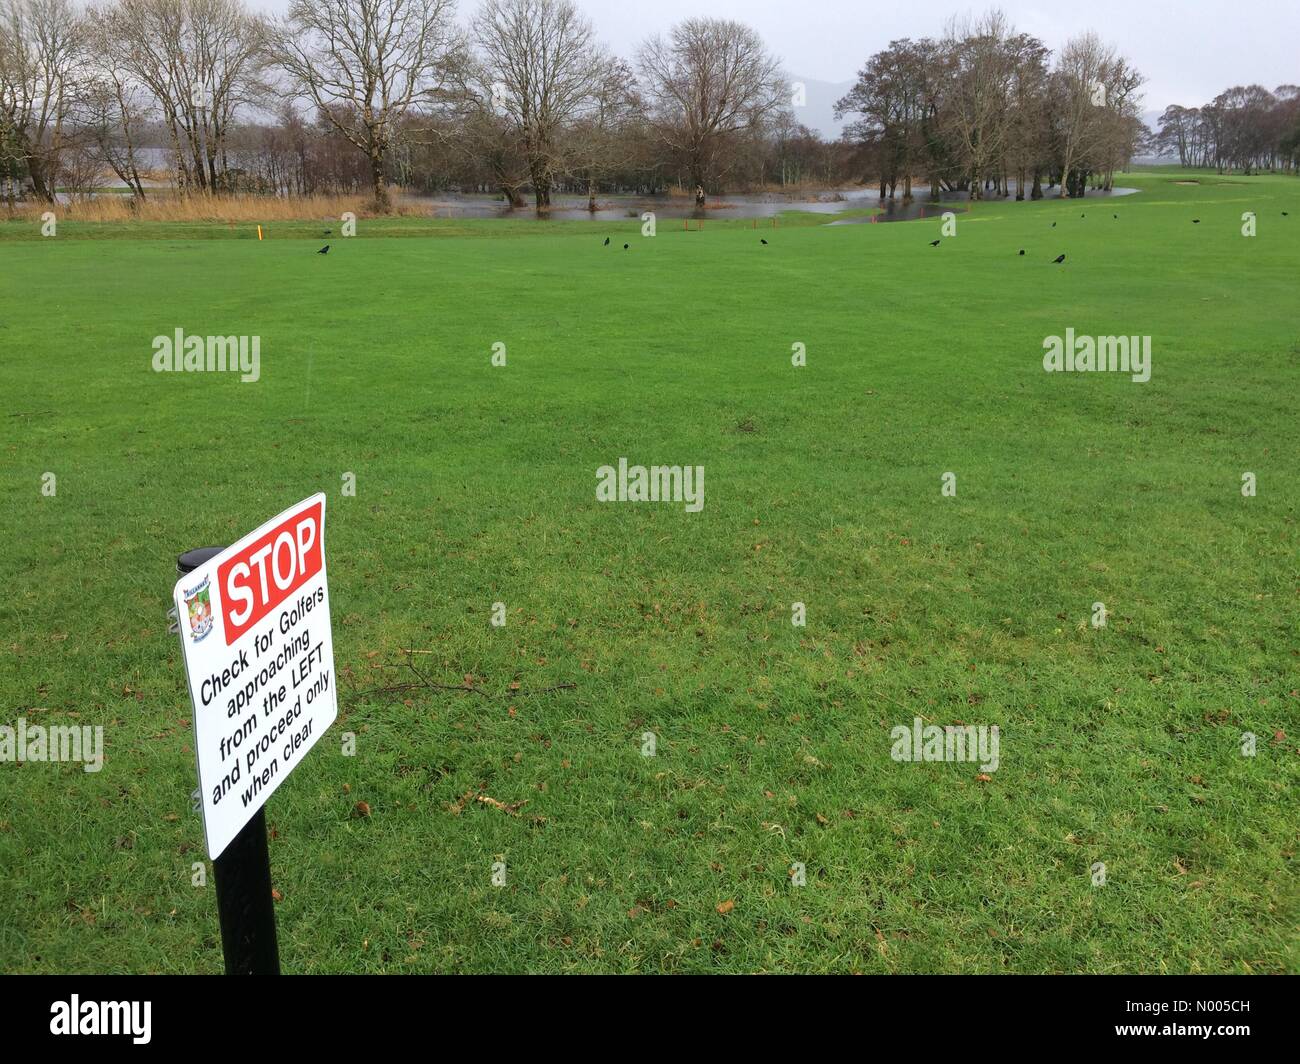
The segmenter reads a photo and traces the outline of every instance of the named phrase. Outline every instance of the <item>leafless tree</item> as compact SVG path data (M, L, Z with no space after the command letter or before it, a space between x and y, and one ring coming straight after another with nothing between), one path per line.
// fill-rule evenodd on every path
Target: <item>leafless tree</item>
M250 14L240 0L115 0L92 14L105 62L146 89L158 108L175 154L178 183L183 190L218 191L227 184L226 144L240 109L252 102L257 93L265 26L261 17Z
M926 40L917 42L906 39L891 41L888 48L872 56L860 72L853 89L836 103L836 117L852 114L860 116L846 127L845 136L873 150L869 154L879 167L882 200L887 193L892 197L900 177L904 185L904 202L911 202L914 172L924 152L927 126L932 104L928 88L935 71L933 42Z
M464 50L454 20L454 0L293 0L287 16L273 24L272 54L291 79L293 92L305 99L353 145L365 154L370 166L375 209L382 214L391 210L386 170L399 128L410 112L436 104Z
M36 196L53 202L63 151L67 148L68 122L84 57L84 21L66 0L0 0L0 137L17 160L25 164Z
M569 136L571 146L568 156L569 169L581 179L587 190L589 211L597 210L596 196L598 184L634 163L641 143L642 106L631 70L620 60L612 60L602 65L602 74L593 92L592 105L574 124Z
M1061 173L1061 196L1065 198L1083 191L1076 177L1076 168L1080 160L1099 148L1106 131L1107 79L1108 68L1117 60L1114 51L1094 33L1088 32L1071 38L1059 54L1053 76L1053 113Z
M662 143L681 157L693 186L706 189L725 176L732 165L743 138L761 133L765 123L789 102L789 86L776 59L768 53L759 35L751 28L737 21L692 17L674 26L666 39L655 35L640 50L638 61L654 127Z
M85 136L93 142L102 162L141 200L146 198L137 151L141 124L151 116L147 90L126 70L112 61L114 46L110 24L100 11L91 9L87 16L85 44L87 55L82 83L77 96L77 121Z
M1006 154L1013 116L1012 95L1016 65L1014 38L1006 17L1000 11L992 11L975 20L952 20L943 43L951 61L951 81L945 97L944 119L946 128L957 148L969 178L972 199L983 198L983 183L999 175L997 169Z
M90 74L79 90L75 114L80 140L91 146L101 168L112 172L140 199L146 199L136 147L139 117L139 94L119 77L115 69Z
M570 124L587 116L597 104L597 93L611 69L611 60L597 44L592 26L570 0L486 0L474 22L474 38L481 55L484 76L489 80L492 106L517 138L525 157L537 207L547 209L556 179L566 168L563 135Z
M1103 74L1106 102L1105 108L1096 116L1100 126L1093 152L1088 160L1103 189L1109 191L1113 186L1113 174L1128 163L1137 144L1149 134L1140 117L1141 96L1139 91L1146 79L1123 56L1115 56L1105 67Z
M1043 42L1029 35L1018 34L1009 41L1012 55L1012 82L1009 101L1011 109L1004 175L1014 175L1016 183L1016 200L1026 199L1026 186L1032 173L1032 188L1028 194L1034 200L1042 198L1041 175L1049 150L1047 132L1046 93L1049 51Z

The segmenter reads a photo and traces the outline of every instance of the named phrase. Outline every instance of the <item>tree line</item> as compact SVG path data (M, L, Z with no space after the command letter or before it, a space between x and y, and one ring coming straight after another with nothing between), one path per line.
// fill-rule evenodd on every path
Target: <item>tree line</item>
M878 178L882 198L895 195L901 181L904 199L911 199L913 176L925 176L936 199L942 190L968 190L975 200L990 195L1042 198L1045 184L1066 196L1082 195L1089 183L1111 189L1115 171L1125 165L1143 142L1146 131L1140 117L1142 77L1127 60L1091 32L1070 39L1055 57L1042 40L1015 30L1002 13L994 11L982 16L951 21L942 39L897 40L867 60L850 92L837 103L837 115L852 118L845 135L861 146L866 168Z
M27 186L35 197L52 201L59 188L92 188L97 175L110 173L142 200L151 193L150 173L165 171L166 184L186 193L250 191L285 195L368 189L378 211L390 208L390 185L498 191L518 205L527 191L543 210L556 190L581 190L594 202L599 189L655 190L671 183L719 192L730 183L834 183L848 178L850 149L824 140L795 120L789 84L757 33L738 21L693 17L648 40L630 62L609 53L572 0L485 0L467 27L458 22L454 0L294 0L280 19L253 14L240 0L109 0L83 8L71 0L0 0L0 181Z
M676 186L703 196L743 187L879 181L882 194L911 196L915 177L929 182L931 190L1039 197L1057 185L1062 195L1081 195L1089 181L1105 188L1148 135L1139 118L1141 74L1093 33L1073 38L1056 54L996 13L951 22L941 39L897 40L868 60L836 112L849 120L843 138L829 142L797 120L802 94L752 27L730 20L694 16L647 40L627 59L610 53L573 0L485 0L464 24L452 0L293 0L282 18L258 15L234 0L0 0L0 189L52 201L60 191L93 192L112 174L141 201L159 187L187 194L247 192L283 195L367 191L379 212L391 208L390 189L495 191L513 203L547 209L556 192L581 192L594 210L601 191L653 192ZM1215 110L1215 135L1188 134L1188 157L1264 164L1287 157L1276 129L1296 94L1259 101L1253 88ZM1274 131L1268 151L1257 144L1260 123Z
M1248 174L1263 170L1297 171L1300 166L1300 85L1282 85L1271 91L1257 84L1228 88L1208 104L1198 107L1171 105L1161 114L1153 141L1161 155L1178 158L1181 165L1194 168L1239 169Z

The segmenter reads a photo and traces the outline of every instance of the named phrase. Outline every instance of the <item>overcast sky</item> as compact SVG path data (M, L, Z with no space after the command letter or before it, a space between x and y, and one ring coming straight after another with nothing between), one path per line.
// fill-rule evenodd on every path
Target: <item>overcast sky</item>
M1300 83L1300 0L1012 0L996 4L878 4L857 0L575 0L593 22L601 39L619 54L629 57L644 38L690 15L728 17L747 22L760 32L792 77L838 82L852 80L865 58L897 37L938 36L952 13L979 13L991 6L1001 7L1019 31L1034 34L1055 50L1075 32L1092 29L1122 50L1146 76L1144 111L1159 111L1169 104L1199 105L1231 85L1257 82L1270 89L1284 83ZM249 0L252 8L283 12L290 0ZM478 9L479 0L458 0L462 19Z

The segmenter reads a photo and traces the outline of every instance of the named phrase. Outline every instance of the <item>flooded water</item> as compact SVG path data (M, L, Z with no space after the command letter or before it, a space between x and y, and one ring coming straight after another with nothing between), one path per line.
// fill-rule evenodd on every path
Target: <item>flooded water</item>
M586 220L613 221L639 218L643 212L654 212L659 219L765 219L790 209L832 215L854 207L875 205L876 196L858 188L810 194L802 197L773 194L741 194L710 197L708 208L699 210L690 196L605 194L597 196L595 212L588 210L588 196L575 194L553 194L550 211L540 216L549 220ZM432 216L450 218L538 218L539 214L533 205L513 209L497 194L449 194L408 198L428 202Z
M857 187L798 196L776 193L727 195L710 198L708 208L699 210L691 197L663 195L638 196L619 194L597 196L597 210L590 212L586 195L555 194L550 211L540 216L533 205L513 209L497 194L444 194L413 198L428 203L431 216L447 218L494 218L613 221L639 218L643 212L654 212L659 219L766 219L788 210L828 215L828 224L838 225L906 221L938 216L948 209L959 214L969 209L969 193L946 193L937 201L931 201L928 188L917 188L912 202L905 205L901 197L880 199L878 188ZM883 207L881 215L834 220L834 216L849 210ZM1118 197L1138 191L1130 188L1117 188L1109 192L1088 192L1086 199ZM989 203L1015 201L989 197ZM1057 190L1049 190L1047 195L1050 199Z
M540 215L533 205L512 209L498 193L471 194L445 193L426 196L405 194L405 201L426 204L429 216L443 218L490 218L611 221L638 219L644 212L655 212L657 219L769 219L785 211L801 211L828 216L827 224L837 225L886 223L936 217L949 210L959 214L969 209L969 193L944 193L938 201L931 201L928 187L915 187L913 202L904 204L901 195L881 200L878 188L852 187L798 195L777 193L741 194L710 197L707 209L699 210L691 196L610 194L597 196L597 210L589 212L586 194L554 194L550 211ZM1086 199L1119 197L1139 191L1132 188L1117 188L1109 192L1088 192ZM882 211L869 217L835 218L847 211L879 207ZM170 193L170 187L160 182L145 181L146 187L160 195ZM124 185L109 186L103 194L122 194ZM986 194L988 203L1013 202L1013 198L1004 199ZM1047 200L1055 198L1058 189L1045 190ZM66 204L68 196L59 192L56 200Z

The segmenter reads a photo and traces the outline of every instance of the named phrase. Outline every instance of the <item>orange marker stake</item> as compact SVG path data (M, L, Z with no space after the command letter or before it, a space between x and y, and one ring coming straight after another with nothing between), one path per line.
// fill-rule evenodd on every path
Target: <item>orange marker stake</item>
M259 241L261 241L263 238L261 225L259 224L257 227Z

